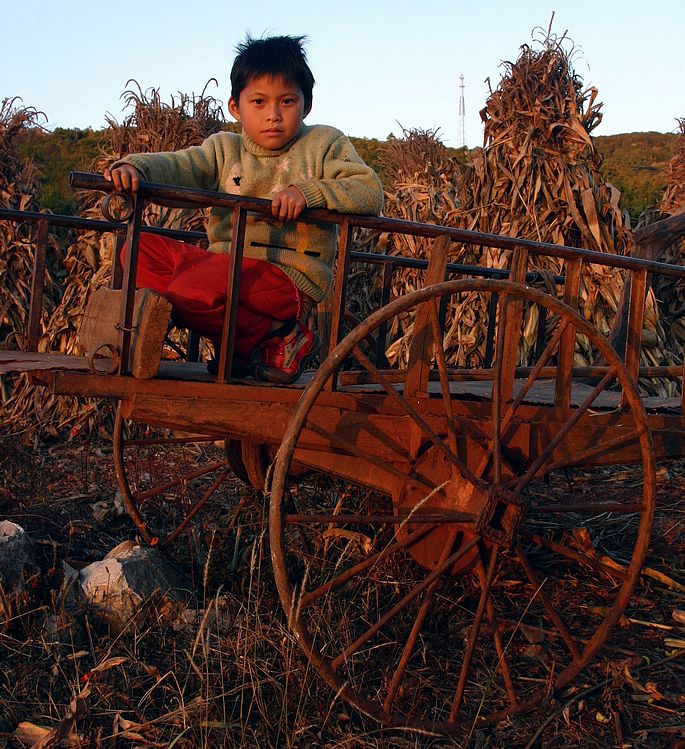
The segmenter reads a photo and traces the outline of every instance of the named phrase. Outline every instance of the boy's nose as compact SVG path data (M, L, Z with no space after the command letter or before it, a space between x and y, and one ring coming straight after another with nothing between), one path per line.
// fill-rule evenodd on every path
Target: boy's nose
M274 105L267 114L267 120L272 121L279 121L281 118L280 108Z

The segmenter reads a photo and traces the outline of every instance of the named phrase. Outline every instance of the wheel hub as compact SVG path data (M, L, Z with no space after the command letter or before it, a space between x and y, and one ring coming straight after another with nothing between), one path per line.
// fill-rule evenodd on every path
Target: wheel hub
M417 516L424 515L439 515L447 512L467 514L477 518L486 504L487 494L464 477L437 446L430 446L416 461L413 467L415 474L438 486L439 490L430 492L422 485L416 482L407 482L394 494L394 506L396 514ZM441 521L421 539L409 547L410 554L417 562L428 569L435 569L440 563L445 554L452 554L473 540L476 535L473 521L463 521L447 522ZM454 574L461 573L471 568L478 557L478 550L475 546L457 560L451 569ZM424 532L427 523L408 520L401 525L397 533L399 540L405 540L412 534Z

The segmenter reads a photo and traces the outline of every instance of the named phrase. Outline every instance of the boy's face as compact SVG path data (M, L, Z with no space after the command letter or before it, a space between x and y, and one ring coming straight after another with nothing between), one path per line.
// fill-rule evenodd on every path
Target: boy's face
M299 85L286 81L280 76L275 77L264 75L250 80L240 94L237 102L232 96L228 103L229 111L242 125L244 133L260 146L270 150L278 150L295 137L309 111L305 104L303 93Z

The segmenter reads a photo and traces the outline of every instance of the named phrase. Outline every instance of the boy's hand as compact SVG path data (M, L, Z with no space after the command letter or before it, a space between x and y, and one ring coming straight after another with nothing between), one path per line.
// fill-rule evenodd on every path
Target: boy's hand
M143 176L137 168L129 164L123 164L111 170L107 168L102 172L105 179L113 183L117 191L126 191L137 192L139 185L142 180Z
M298 217L306 206L306 201L304 196L299 189L294 186L289 187L276 193L272 201L272 215L276 218L282 221L292 221Z

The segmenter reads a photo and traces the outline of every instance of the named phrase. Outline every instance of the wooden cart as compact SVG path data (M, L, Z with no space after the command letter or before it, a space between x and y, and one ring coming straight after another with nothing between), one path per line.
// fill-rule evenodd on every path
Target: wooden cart
M106 374L89 371L86 358L36 352L47 224L80 220L3 211L0 218L39 222L29 337L34 352L2 352L2 371L31 371L34 381L56 393L118 399L113 452L119 484L130 515L144 540L168 548L199 521L230 470L260 488L271 464L269 532L273 571L287 619L308 659L338 695L383 724L436 733L458 733L497 722L534 706L569 684L599 651L623 613L638 580L648 548L655 500L655 461L685 456L682 400L640 396L643 378L668 378L682 385L682 367L639 367L646 290L652 273L685 278L684 268L644 260L405 221L311 211L304 220L339 224L339 248L333 293L317 314L324 345L319 368L287 387L231 378L236 295L246 214L268 212L269 202L144 183L132 203L128 223L90 222L133 246L124 269L113 269L113 284L123 288L117 372ZM137 244L145 202L234 210L234 231L223 348L217 377L209 376L203 363L164 360L155 379L137 379L127 374ZM579 292L587 265L624 269L627 305L624 347L619 351L579 313ZM457 368L444 344L445 310L473 303L488 312L488 334L478 364ZM396 256L353 252L353 229L381 232L384 238L405 234L433 241L430 263ZM350 330L345 304L350 268L377 266L379 308ZM502 249L509 259L502 269L446 263L451 242ZM392 272L412 267L424 284L412 293L390 300ZM538 255L562 258L564 273L543 290L533 266ZM332 503L306 471L310 468L350 482ZM538 324L536 349L521 366L522 325ZM73 186L110 192L112 186L97 175L73 174ZM574 351L580 343L596 357L592 367L574 367ZM174 518L174 531L162 536L156 524L161 516ZM225 445L212 462L202 442ZM397 341L407 329L414 333L403 351ZM620 480L608 466L625 465Z

